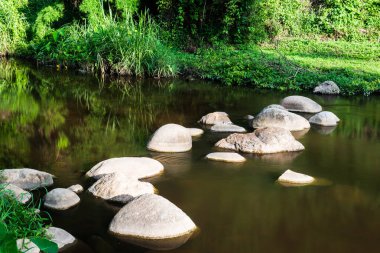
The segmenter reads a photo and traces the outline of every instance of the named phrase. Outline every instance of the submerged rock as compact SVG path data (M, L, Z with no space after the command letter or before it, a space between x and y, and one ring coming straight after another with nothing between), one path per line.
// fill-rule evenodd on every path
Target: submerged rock
M30 201L32 197L32 195L28 192L24 190L17 186L10 184L0 184L0 189L4 189L6 191L2 193L13 197L16 199L16 200L24 204Z
M289 184L299 184L303 185L312 183L315 179L313 177L303 174L291 171L292 170L288 170L284 172L278 179L279 182Z
M337 124L340 120L334 113L327 111L323 111L311 117L309 120L310 123L322 126L336 126Z
M25 190L33 190L39 188L51 186L53 183L53 175L48 173L32 169L26 168L20 169L6 169L2 170L2 176L1 183L9 183L19 187Z
M204 132L204 130L197 128L188 128L189 132L190 130L190 135L193 137L201 136Z
M286 129L290 131L299 131L310 128L309 122L304 118L294 113L288 112L287 110L281 109L275 107L271 107L263 110L253 119L252 124L252 128L274 127L278 127Z
M147 146L149 150L161 152L182 152L189 151L192 147L192 138L190 133L188 129L180 125L176 124L166 124L158 129L153 135Z
M246 132L246 130L242 127L232 124L216 124L211 127L211 131L216 132Z
M18 239L16 242L18 250L23 253L39 253L41 252L37 245L30 241L30 240L26 238L24 239Z
M168 200L160 196L153 194L145 194L135 199L123 207L114 217L109 227L110 233L122 240L144 247L156 250L167 250L177 248L186 242L191 236L196 229L196 225L193 222L183 211Z
M100 179L87 190L95 196L108 200L116 202L126 203L134 198L144 194L151 193L155 193L155 189L153 185L149 183L145 182L141 182L136 179L131 178L124 174L113 173L105 176Z
M210 113L202 117L198 122L202 124L208 125L223 124L232 124L231 120L229 118L227 113L223 112L212 112L214 113Z
M50 227L46 230L46 234L51 238L51 241L55 242L58 246L59 249L66 248L71 244L75 243L76 239L76 238L66 231L60 228L54 227Z
M336 95L340 93L340 89L336 83L332 81L325 81L314 88L314 93L317 93L329 95Z
M164 170L164 166L159 162L151 158L143 157L122 157L120 158L114 158L102 161L97 164L86 173L86 176L91 177L98 179L108 174L115 173L121 173L126 175L131 178L135 178L139 179L146 178L154 176L161 174Z
M72 191L77 194L81 193L84 190L82 186L78 184L74 185L73 185L67 188L67 189Z
M267 127L269 128L261 128L256 130L252 133L242 134L232 134L226 138L219 141L215 144L216 147L238 151L249 153L256 153L263 154L283 152L297 151L304 150L304 146L300 142L296 141L291 132L285 129L281 128Z
M45 195L44 202L44 206L51 209L60 210L65 210L70 208L80 203L80 199L77 194L70 190L63 188L57 188L52 190Z
M281 105L290 111L300 112L311 113L317 113L322 111L322 107L319 104L312 100L306 97L302 96L288 96L281 101Z
M244 157L237 153L231 152L215 152L207 155L206 158L210 160L226 162L243 162L247 160Z

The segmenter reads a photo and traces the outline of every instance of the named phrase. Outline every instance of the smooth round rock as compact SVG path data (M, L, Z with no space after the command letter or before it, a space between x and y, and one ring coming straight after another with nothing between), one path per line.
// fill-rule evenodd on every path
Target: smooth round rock
M114 158L102 161L97 164L89 170L86 174L86 176L91 177L98 179L108 174L115 173L121 173L126 175L131 178L135 178L139 179L151 177L162 174L164 170L164 166L159 162L151 158L143 157L122 157L120 158Z
M162 152L185 152L191 150L192 146L192 138L190 133L188 129L180 125L176 124L166 124L158 129L153 135L147 146L148 150Z
M72 191L77 194L81 193L84 190L82 186L78 184L74 185L73 185L67 188L67 189Z
M223 124L232 124L231 120L229 118L227 113L223 112L212 112L214 113L210 113L202 117L198 122L202 124L208 125Z
M272 108L270 109L276 109L287 110L286 108L281 105L277 104L273 104L269 105L264 108L263 109L263 110L268 109Z
M201 136L204 132L204 130L197 128L188 128L189 132L190 130L190 135L193 137Z
M252 133L242 134L234 133L216 143L215 146L220 148L249 153L268 154L273 153L284 152L299 151L305 149L303 145L294 138L290 131L282 128L267 127L269 128L261 128L256 130Z
M286 170L278 179L278 181L282 183L293 184L299 184L303 185L305 184L309 184L315 181L315 180L313 177L303 174L291 171L292 170Z
M70 190L63 188L57 188L52 190L45 195L44 202L44 206L51 209L60 210L65 210L70 208L80 203L80 199L77 194Z
M245 162L246 160L244 157L237 153L231 152L213 152L215 153L211 153L206 156L207 159L215 161L230 162L237 162L235 163Z
M232 124L216 124L212 126L210 130L214 132L246 132L246 129L242 127Z
M167 250L177 248L186 242L197 228L193 221L179 208L168 200L160 196L153 194L145 194L135 199L123 207L114 217L109 227L110 233L122 240L144 247L156 250Z
M336 126L337 124L340 120L334 113L327 111L323 111L311 117L309 120L310 123L322 126Z
M18 239L16 242L18 250L23 253L39 253L41 252L37 245L32 242L28 239Z
M16 200L24 204L30 201L32 197L32 195L28 192L15 185L9 184L0 184L0 189L4 189L6 191L5 194L7 194L9 196L15 197ZM7 193L8 191L9 193L9 194Z
M49 239L57 244L59 249L66 248L71 244L75 243L76 239L76 238L66 231L60 228L54 227L50 227L46 230L46 234L52 239Z
M306 97L302 96L288 96L281 101L281 105L290 111L300 112L311 113L317 113L322 111L322 107L319 104L312 100Z
M40 171L33 169L25 168L20 169L6 169L2 170L2 176L1 183L9 183L17 186L25 190L32 190L45 187L51 186L53 183L53 175L45 172Z
M88 190L91 193L95 196L98 197L116 202L126 203L138 196L145 194L151 193L155 193L155 189L153 185L149 183L145 182L141 182L136 179L131 178L124 174L113 173L105 176L100 179L93 184Z
M336 95L340 93L340 89L336 83L332 81L325 81L314 88L314 93L318 93L328 95Z
M263 110L252 120L252 128L274 127L278 127L286 129L290 131L299 131L310 128L310 124L305 118L294 113L290 112L286 110L280 109L274 107L270 107Z

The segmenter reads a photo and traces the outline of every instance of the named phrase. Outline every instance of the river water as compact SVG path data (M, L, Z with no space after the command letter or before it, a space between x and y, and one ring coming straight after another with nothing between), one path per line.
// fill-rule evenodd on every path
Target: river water
M235 124L248 127L244 115L257 114L263 107L280 101L283 97L293 94L244 88L222 87L217 84L197 81L187 82L179 80L101 80L92 76L49 68L37 68L27 63L12 60L0 62L0 168L28 167L50 172L56 176L54 187L66 187L78 183L87 188L93 183L83 174L102 159L126 156L147 156L159 160L165 166L165 173L161 176L147 180L155 185L160 194L175 204L191 217L201 231L182 247L168 252L199 253L304 252L378 252L380 235L380 96L329 97L303 93L321 104L325 110L333 112L342 120L335 129L325 129L313 127L306 133L297 133L297 138L307 148L302 152L267 155L243 154L248 161L240 165L207 161L203 157L213 151L214 143L228 134L217 134L206 131L204 135L194 140L192 151L184 153L170 154L150 152L144 148L152 133L164 123L177 123L189 127L201 127L197 123L201 116L214 111L226 111ZM78 238L81 242L64 252L156 252L118 241L107 234L107 227L120 207L96 198L85 192L80 194L81 202L76 208L61 212L50 212L54 226L63 228ZM323 184L304 187L285 187L276 183L277 179L287 168L322 179Z

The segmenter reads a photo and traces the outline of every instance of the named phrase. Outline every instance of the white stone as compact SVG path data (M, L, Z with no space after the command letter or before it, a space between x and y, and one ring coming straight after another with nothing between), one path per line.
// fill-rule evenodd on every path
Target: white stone
M9 183L17 186L25 190L33 190L39 188L51 186L53 183L53 175L48 173L32 169L26 168L20 169L6 169L2 170L2 178L1 183Z
M63 188L57 188L52 190L45 195L44 202L44 206L51 209L60 210L65 210L70 208L80 203L80 199L77 194L70 190Z
M315 179L313 177L303 174L291 171L292 170L288 170L284 172L278 179L279 182L291 184L301 184L301 185L313 183Z
M51 238L51 241L55 242L58 246L59 249L61 249L71 244L75 243L76 239L74 239L76 238L66 231L60 228L54 227L50 227L46 230L46 234Z
M207 155L206 158L210 160L226 162L243 162L247 160L244 157L237 153L231 152L215 152Z
M162 174L164 170L164 166L159 162L151 158L143 157L122 157L120 158L114 158L102 161L97 164L89 170L86 174L86 176L91 177L98 179L105 175L113 173L122 173L130 177L139 179L151 177Z
M340 120L334 113L327 111L323 111L311 117L309 120L310 123L323 126L336 126L337 124Z
M32 195L28 192L24 190L17 186L10 184L0 184L0 189L4 189L6 192L10 192L7 195L14 197L15 197L16 200L24 204L30 201L32 197Z
M189 132L190 130L190 135L193 137L201 136L204 132L204 130L197 128L188 128Z
M84 190L82 186L78 184L74 185L73 185L67 188L69 190L73 191L73 192L78 194L82 192L84 191L82 190Z
M192 147L192 138L188 129L180 125L176 124L166 124L158 129L153 135L148 144L147 148L152 151L165 152L182 152L189 151Z
M271 109L269 108L274 109L272 108L276 109L287 110L286 108L281 105L277 104L272 104L268 106L267 105L264 109L263 107L263 110L267 109Z
M340 89L336 83L332 81L325 81L314 88L314 93L317 93L329 95L336 95L340 93Z
M202 124L208 125L223 124L232 124L231 120L229 118L227 113L223 112L212 112L214 113L210 113L202 117L198 122Z
M193 221L179 208L168 200L160 196L153 194L145 194L135 199L123 207L114 217L109 227L109 231L114 235L121 239L147 248L165 250L172 249L178 247L186 242L197 228Z
M145 182L141 182L134 178L131 178L124 174L113 173L105 176L100 179L93 184L88 190L91 193L95 196L108 200L113 200L111 201L126 203L134 198L144 194L151 193L155 193L155 189L153 185L149 183Z
M245 131L247 130L242 127L232 124L216 124L212 126L210 130L214 132L247 132Z
M302 96L288 96L281 101L281 105L290 111L300 112L311 113L317 113L322 111L322 107L319 104L312 100L306 97Z
M41 252L37 245L36 245L28 239L18 239L16 242L18 250L23 253L39 253Z

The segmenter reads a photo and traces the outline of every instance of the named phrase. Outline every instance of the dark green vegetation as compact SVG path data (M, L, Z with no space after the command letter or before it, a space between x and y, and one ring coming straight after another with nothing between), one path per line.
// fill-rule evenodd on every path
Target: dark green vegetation
M170 77L178 75L190 75L220 81L225 84L248 85L256 87L295 90L310 89L320 82L327 80L335 80L346 94L369 94L380 89L379 61L380 57L380 3L375 0L357 0L285 1L242 0L194 1L159 0L155 1L136 0L4 0L0 2L0 54L10 54L33 58L41 63L56 65L60 68L73 67L102 74L108 74L159 77Z

